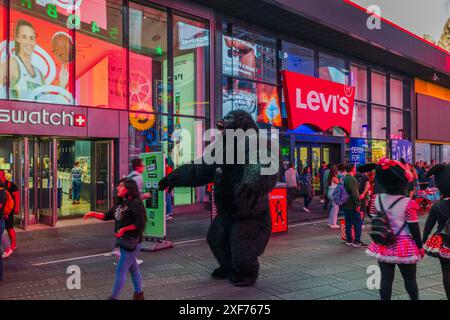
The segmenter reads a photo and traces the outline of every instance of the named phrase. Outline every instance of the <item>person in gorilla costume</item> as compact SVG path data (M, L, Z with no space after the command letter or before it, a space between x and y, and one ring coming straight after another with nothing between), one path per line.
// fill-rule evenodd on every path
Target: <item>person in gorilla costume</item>
M180 186L195 187L214 182L214 198L218 213L208 230L207 242L212 252L219 263L219 267L212 272L211 277L218 279L229 279L235 286L244 286L251 285L257 280L259 267L258 257L263 253L267 245L271 232L271 220L268 199L268 194L275 186L278 179L279 155L269 154L272 163L277 160L277 173L269 175L262 175L260 170L264 167L259 156L254 163L249 160L250 155L247 143L249 139L245 138L232 144L227 144L226 130L236 130L241 129L245 132L259 132L258 128L251 115L244 111L238 110L228 113L218 124L218 129L222 130L221 137L223 141L223 164L208 164L203 160L201 164L191 163L182 165L160 181L159 186L161 190ZM245 142L245 164L238 164L236 160L237 155L236 148ZM233 151L229 148L233 148L234 160L233 164L228 164L225 160L228 153ZM271 150L269 141L267 138L268 150ZM260 134L257 139L262 139Z
M441 194L441 200L435 203L432 207L426 221L423 234L424 248L427 254L427 255L439 258L443 275L443 283L447 298L450 299L450 164L439 164L434 166L427 172L426 177L428 178L434 176L435 183ZM435 233L431 234L432 231L437 224L437 229Z

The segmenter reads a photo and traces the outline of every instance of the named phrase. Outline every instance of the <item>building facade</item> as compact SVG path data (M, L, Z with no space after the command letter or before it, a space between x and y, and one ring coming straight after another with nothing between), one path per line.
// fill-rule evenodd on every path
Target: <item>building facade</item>
M441 88L450 87L448 53L438 50L383 21L380 31L365 30L367 14L358 8L340 0L314 1L239 1L119 0L75 0L71 3L57 0L0 0L0 92L0 165L21 188L24 201L18 223L24 227L37 223L55 224L58 219L77 216L90 210L106 210L113 198L115 182L129 172L129 160L145 152L164 151L168 164L176 167L201 155L205 145L203 133L230 110L243 109L251 113L261 127L279 128L283 157L302 167L309 166L315 174L321 162L352 162L358 164L375 161L384 156L413 161L430 145L430 158L445 161L447 151L445 134L439 131L431 134L421 126L433 101L425 95L441 99L444 112L448 98L418 88L419 81L432 82L431 76L437 73ZM176 188L174 197L177 210L199 210L206 199L204 187L198 188ZM73 203L71 196L71 171L77 160L82 170L81 204ZM342 113L338 104L343 97L352 101ZM179 128L190 134L179 135Z

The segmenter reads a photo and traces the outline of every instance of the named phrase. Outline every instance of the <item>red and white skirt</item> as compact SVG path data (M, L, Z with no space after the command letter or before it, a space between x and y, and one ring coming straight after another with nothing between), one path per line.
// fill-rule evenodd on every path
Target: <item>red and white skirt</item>
M439 234L435 234L430 236L424 245L424 251L425 249L427 255L434 257L440 257L448 259L450 259L450 248L449 248L444 245L442 236Z
M367 255L374 257L381 262L401 264L412 264L416 263L421 260L419 249L410 235L401 235L397 237L396 242L388 246L381 245L371 242L366 252Z

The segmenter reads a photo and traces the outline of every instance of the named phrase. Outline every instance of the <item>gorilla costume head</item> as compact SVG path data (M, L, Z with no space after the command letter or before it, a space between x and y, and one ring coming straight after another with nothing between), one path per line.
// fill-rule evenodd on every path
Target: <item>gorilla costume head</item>
M241 129L245 131L251 129L258 131L258 127L256 123L248 112L241 110L235 110L230 112L221 120L219 120L217 126L219 130L234 129L232 130Z
M426 177L428 178L432 176L434 176L434 178L436 185L440 192L444 197L449 197L450 195L450 164L439 164L434 166L427 172Z

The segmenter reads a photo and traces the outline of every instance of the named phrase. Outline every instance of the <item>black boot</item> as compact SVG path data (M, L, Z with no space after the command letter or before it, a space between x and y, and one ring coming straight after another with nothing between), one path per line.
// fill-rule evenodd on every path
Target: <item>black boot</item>
M233 276L230 277L230 282L235 286L249 286L253 285L256 281L256 278L250 278L233 275Z
M135 292L133 295L133 300L145 300L144 297L144 296L143 292L139 293Z

